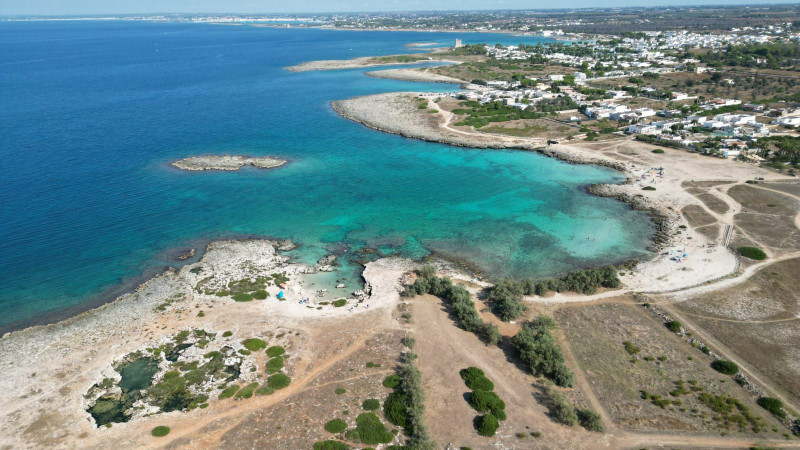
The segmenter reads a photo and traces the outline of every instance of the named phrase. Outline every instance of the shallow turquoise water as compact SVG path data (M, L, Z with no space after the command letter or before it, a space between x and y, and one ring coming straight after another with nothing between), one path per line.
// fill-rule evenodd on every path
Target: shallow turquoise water
M0 23L0 89L4 94L0 111L0 159L3 171L0 189L0 329L41 321L107 297L110 289L173 261L168 250L223 236L254 234L293 239L303 245L293 256L309 262L344 244L351 250L365 245L418 258L433 250L464 259L496 276L542 276L643 255L652 228L647 216L613 200L590 196L580 188L591 183L621 181L619 173L600 167L571 165L528 152L453 148L380 133L338 117L329 106L330 100L397 90L451 90L454 86L373 79L356 70L291 73L282 68L302 61L416 51L403 45L409 42L449 41L460 36L468 42L486 41L485 35L441 33L355 32L114 22L78 23ZM187 173L169 168L169 161L204 152L282 155L292 163L273 171L244 170L236 173ZM353 279L357 274L346 265L341 275Z

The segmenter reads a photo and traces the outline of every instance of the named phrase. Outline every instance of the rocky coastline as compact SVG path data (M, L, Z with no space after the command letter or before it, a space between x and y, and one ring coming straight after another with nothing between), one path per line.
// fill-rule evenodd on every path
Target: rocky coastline
M247 166L263 169L269 169L279 167L285 164L288 161L277 158L268 156L256 157L237 155L203 155L184 158L171 163L172 166L179 169L189 171L235 171Z
M467 81L430 72L423 70L408 68L402 68L400 69L388 69L365 72L365 75L375 78L390 79L417 82L424 82L443 83L464 85L468 83Z

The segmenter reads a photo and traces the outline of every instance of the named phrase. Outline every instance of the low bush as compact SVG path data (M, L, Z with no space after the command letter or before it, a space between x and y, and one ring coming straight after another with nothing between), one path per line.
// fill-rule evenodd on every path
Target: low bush
M313 450L349 450L350 446L347 445L342 442L333 440L328 440L319 442L313 444Z
M341 395L345 393L346 393L346 389L341 387L339 387L335 389L335 394L337 395Z
M602 424L602 419L600 414L588 408L582 408L577 411L577 415L580 425L586 429L590 431L603 432L604 428Z
M757 402L760 406L778 417L782 418L786 418L786 412L783 408L783 404L782 401L776 398L764 397L760 397Z
M283 355L285 353L285 349L283 347L279 346L272 346L266 349L266 355L272 358Z
M250 383L244 387L236 393L235 398L251 398L258 387L258 383Z
M680 322L676 320L669 321L671 322L666 323L667 328L671 331L676 333L680 331L682 327L681 323Z
M268 292L264 290L260 290L253 293L252 296L254 299L263 300L267 298L268 298Z
M642 188L642 190L649 191L654 191L657 189L653 186L646 186Z
M268 386L262 386L257 389L255 393L257 396L261 396L272 395L275 391L275 390Z
M628 341L624 341L623 344L626 350L630 355L635 355L637 354L642 350L637 346Z
M270 359L266 364L266 370L268 374L273 374L281 370L284 366L284 359L281 357L276 357Z
M405 427L408 420L408 415L406 410L406 406L408 402L408 396L402 392L395 391L387 397L387 398L384 402L383 410L385 418L391 423L400 427Z
M326 423L324 427L326 431L333 434L337 434L342 432L347 429L347 424L344 420L336 418Z
M274 390L278 390L287 387L291 382L291 378L286 375L282 373L278 373L268 377L267 382L268 386Z
M721 373L728 375L735 375L739 370L738 365L731 361L725 360L716 360L711 363L711 367L715 370Z
M237 302L248 302L254 299L250 294L244 293L237 293L232 296L233 300Z
M471 407L477 411L482 413L489 412L496 416L505 409L505 403L495 392L476 390L470 394L469 402Z
M545 392L548 399L550 410L553 417L556 421L569 426L574 426L578 421L578 416L575 411L574 407L558 389L552 385L548 385Z
M153 428L151 432L152 436L157 437L162 437L167 436L170 432L170 428L166 426L158 426L154 428Z
M485 414L485 415L478 417L475 422L475 427L479 435L489 437L494 436L499 425L498 419L491 414Z
M651 153L662 154L666 152L662 149L656 149L651 151L653 152Z
M267 343L261 339L255 338L251 338L242 342L242 345L247 349L251 351L258 351L263 349L267 347Z
M753 247L739 247L738 251L740 255L750 259L757 260L763 260L767 258L766 253L760 249Z
M365 410L372 411L376 410L380 408L380 404L379 400L375 399L366 399L362 404L362 406Z
M393 389L399 386L401 381L399 376L395 374L394 374L387 376L383 381L383 385L388 388Z
M229 337L233 335L232 331L228 330L229 331L225 331L222 335L222 337Z
M240 386L236 385L231 385L226 388L218 395L218 399L226 399L232 397L240 388Z
M460 371L460 375L469 389L474 390L492 391L494 388L493 382L487 378L482 370L476 367L469 367Z
M332 302L332 303L334 307L343 307L345 304L346 306L347 301L346 299L338 299Z
M359 440L363 443L369 445L374 445L391 442L395 436L388 431L379 418L373 413L363 413L356 417L356 428L347 433L348 439Z

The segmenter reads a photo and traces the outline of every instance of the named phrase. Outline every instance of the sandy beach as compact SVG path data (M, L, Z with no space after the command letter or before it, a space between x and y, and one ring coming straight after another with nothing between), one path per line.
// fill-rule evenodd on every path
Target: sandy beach
M386 69L366 72L365 75L377 78L393 79L406 81L423 82L454 83L452 84L466 84L469 82L455 78L429 72L428 68L411 69L406 68L402 69Z

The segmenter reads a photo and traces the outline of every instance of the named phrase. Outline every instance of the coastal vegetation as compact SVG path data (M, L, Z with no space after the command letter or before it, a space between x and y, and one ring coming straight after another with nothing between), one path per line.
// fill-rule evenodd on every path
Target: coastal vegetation
M406 287L402 294L404 296L412 296L426 294L436 295L448 304L459 325L464 329L474 333L482 340L489 345L496 345L500 339L500 334L496 325L490 324L483 321L477 311L468 291L462 286L453 284L449 278L440 278L435 275L435 270L429 266L421 268L418 277L412 285Z
M739 370L738 365L731 361L725 360L716 360L712 362L711 367L717 371L724 374L729 375L735 375Z
M336 418L326 423L324 427L326 431L333 434L337 434L342 432L347 429L347 424L343 419Z
M494 387L494 383L486 377L483 371L475 366L463 369L459 372L461 376L468 388L473 390L468 396L468 401L471 407L482 415L477 417L473 422L477 432L482 436L493 436L499 426L499 421L506 420L505 403L497 394L493 392Z
M492 123L505 122L522 119L538 119L563 110L577 109L578 105L568 97L558 97L551 99L543 100L532 104L524 110L513 106L504 105L502 101L494 101L483 104L476 101L470 100L459 103L460 108L452 110L454 114L467 116L462 120L454 124L458 126L471 126L477 129Z
M394 387L394 391L385 399L383 408L384 416L390 423L403 428L408 439L407 446L411 448L424 450L433 449L434 445L424 424L424 402L425 396L422 386L421 375L414 362L418 356L408 351L401 353L400 363L397 368L397 379L399 383ZM392 378L388 384L389 376L384 381L384 385L394 385L396 379Z
M616 289L621 285L616 268L612 266L604 266L606 267L573 271L561 278L557 279L550 278L538 280L526 279L514 281L504 280L508 290L515 292L520 292L524 295L532 295L543 296L551 292L575 292L587 295L595 294L598 288ZM510 287L509 283L515 285Z
M762 250L758 248L754 247L748 247L739 247L738 250L739 254L747 258L755 260L765 260L767 257L766 253Z
M155 437L162 437L167 436L170 432L170 427L164 426L158 426L154 428L153 428L151 432L151 434Z
M535 376L543 376L561 387L571 387L573 382L573 373L566 367L561 349L550 332L556 325L552 319L546 316L539 316L533 321L524 325L512 340L512 344L516 351L519 358Z
M523 304L522 297L525 292L525 286L521 283L517 283L510 279L504 279L486 290L487 292L486 300L492 306L495 313L501 320L508 322L516 319L523 313L529 309Z

